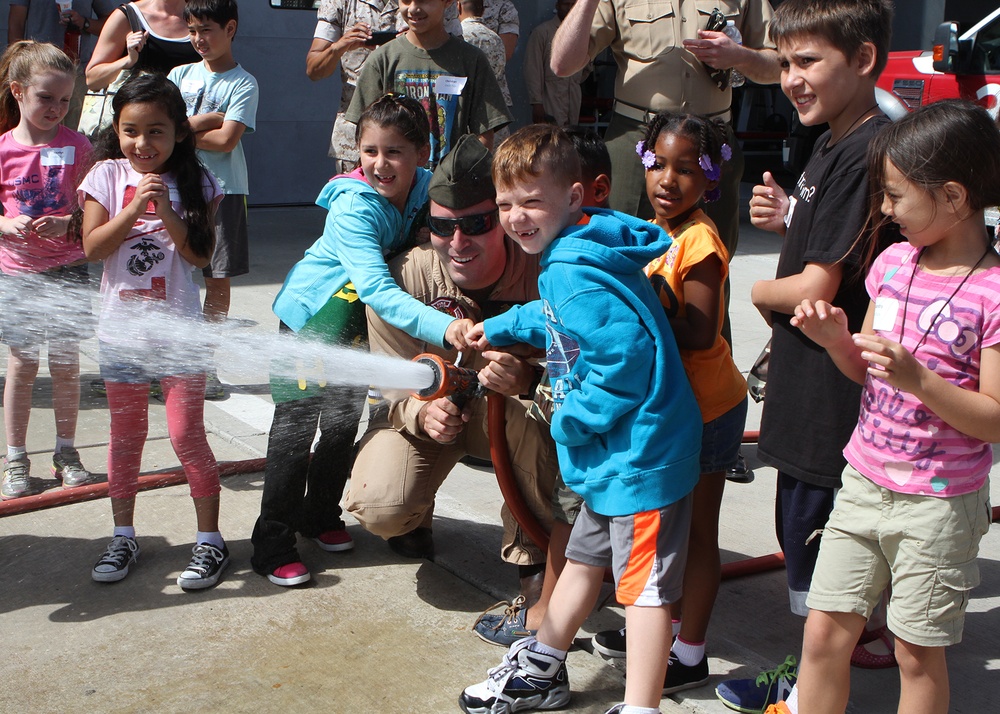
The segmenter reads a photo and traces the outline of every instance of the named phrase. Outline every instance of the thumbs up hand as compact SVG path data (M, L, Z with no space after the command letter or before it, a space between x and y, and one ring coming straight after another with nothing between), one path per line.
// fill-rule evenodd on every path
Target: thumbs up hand
M750 204L750 214L751 222L755 227L784 235L785 231L784 219L789 209L789 199L784 190L779 186L770 172L763 172L763 184L757 185L753 188Z

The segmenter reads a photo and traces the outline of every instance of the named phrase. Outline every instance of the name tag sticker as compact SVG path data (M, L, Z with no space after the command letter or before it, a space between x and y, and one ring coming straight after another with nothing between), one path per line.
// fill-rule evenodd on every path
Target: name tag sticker
M66 166L75 164L75 146L57 147L56 148L50 147L42 149L40 153L40 162L41 166Z
M460 95L467 83L468 78L448 75L441 75L435 81L434 90L436 94L443 95Z
M874 330L886 332L894 330L900 306L899 301L894 298L880 296L876 300L872 326Z
M189 78L182 80L180 87L183 94L198 94L205 86L203 81Z

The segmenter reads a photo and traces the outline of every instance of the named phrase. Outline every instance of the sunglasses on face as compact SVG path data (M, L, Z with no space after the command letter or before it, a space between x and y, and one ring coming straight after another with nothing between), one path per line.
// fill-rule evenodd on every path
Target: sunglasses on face
M476 236L484 234L494 229L498 224L498 209L494 209L485 213L475 214L455 219L436 217L432 215L428 215L427 221L430 231L435 235L442 237L452 237L457 226L466 236Z

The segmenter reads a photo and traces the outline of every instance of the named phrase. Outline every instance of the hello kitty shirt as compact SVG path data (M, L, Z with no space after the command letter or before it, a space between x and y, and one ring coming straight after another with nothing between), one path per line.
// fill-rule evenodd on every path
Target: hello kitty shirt
M868 294L875 303L875 333L902 344L918 361L948 381L963 388L978 391L982 349L1000 343L1000 267L949 276L933 275L917 265L920 250L904 242L891 245L876 260L865 281ZM913 395L897 389L869 373L866 380L858 423L844 452L849 463L875 483L895 492L951 498L978 490L988 477L992 462L992 445L953 429Z

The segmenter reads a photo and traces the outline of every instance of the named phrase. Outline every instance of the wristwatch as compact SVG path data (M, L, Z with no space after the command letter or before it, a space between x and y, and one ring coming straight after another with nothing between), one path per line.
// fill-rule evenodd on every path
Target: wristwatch
M82 31L89 34L90 24L90 20L89 18L85 18L82 25Z

